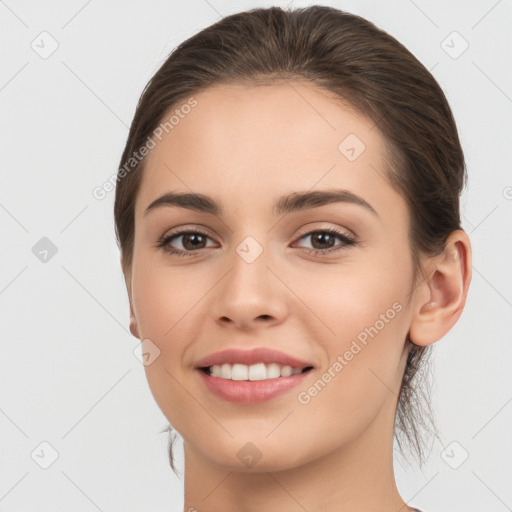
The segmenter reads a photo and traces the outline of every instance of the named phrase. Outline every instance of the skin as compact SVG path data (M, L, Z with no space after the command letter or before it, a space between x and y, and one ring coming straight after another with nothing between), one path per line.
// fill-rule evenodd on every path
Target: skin
M167 134L149 154L135 207L135 237L132 267L124 269L130 302L130 331L140 340L151 339L161 354L145 368L150 389L162 412L183 438L185 458L185 510L237 512L309 511L394 512L410 510L397 490L393 469L393 427L396 404L407 356L406 334L419 346L437 342L457 321L464 305L471 276L471 250L467 235L459 230L452 233L442 256L421 258L425 276L415 288L408 233L410 216L404 198L385 180L386 162L382 136L374 124L309 82L284 82L263 86L214 86L194 96L199 104ZM200 357L230 347L261 347L273 347L312 363L315 367L302 385L262 404L239 405L219 399L204 387L194 366ZM336 203L276 216L271 205L281 196L292 192L344 188L361 197L375 209L377 215L357 204ZM395 302L403 306L399 311L307 405L298 402L298 394L313 385L351 345L359 333L376 322ZM225 211L218 216L173 206L159 207L144 215L147 205L168 191L202 193L220 201ZM170 242L174 248L196 253L181 258L155 246L162 236L179 230L198 228L209 235L197 249L183 235ZM352 162L337 147L350 134L355 134L367 148ZM253 263L247 263L235 249L249 235L264 249ZM330 242L317 241L310 233L331 227L357 240L357 245L345 245L336 237ZM250 441L262 456L253 467L246 467L236 454ZM340 250L324 253L331 245Z

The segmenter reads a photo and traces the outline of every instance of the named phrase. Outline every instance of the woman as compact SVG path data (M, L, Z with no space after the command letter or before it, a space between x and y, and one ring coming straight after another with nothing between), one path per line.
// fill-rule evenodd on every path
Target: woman
M432 345L446 334L461 316L471 278L471 245L460 223L459 196L466 180L464 158L451 110L439 85L419 61L395 39L362 18L326 6L286 11L279 8L259 9L228 16L182 43L166 60L145 89L137 107L119 169L115 203L116 231L130 303L130 330L142 343L147 378L154 398L171 425L185 440L185 510L210 511L412 511L398 492L393 471L393 438L415 449L421 464L424 445L419 428L430 421L418 400L423 390L414 386Z

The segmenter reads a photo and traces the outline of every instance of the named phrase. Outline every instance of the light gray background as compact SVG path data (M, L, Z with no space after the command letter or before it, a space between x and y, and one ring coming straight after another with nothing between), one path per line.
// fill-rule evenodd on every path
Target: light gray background
M151 396L141 362L133 354L139 343L128 331L128 303L120 268L113 224L113 192L100 202L91 193L116 171L136 104L142 89L172 49L183 40L227 14L259 6L285 5L289 2L201 0L180 3L167 1L26 1L0 0L0 138L1 176L0 199L1 253L0 276L0 511L182 511L183 484L167 465L167 435L158 432L168 423ZM456 327L436 345L433 403L444 444L434 446L428 465L421 472L396 464L397 483L405 500L427 512L500 512L512 509L511 464L512 385L511 358L512 277L511 266L512 175L511 171L512 77L510 60L512 8L511 0L453 1L394 0L321 2L364 16L396 37L430 69L446 94L455 115L467 161L470 184L462 200L464 225L473 242L474 274L466 309ZM42 263L32 250L44 236L57 246L57 253ZM51 50L51 37L59 44L56 52L44 59L37 53ZM176 448L178 467L183 470L181 439ZM456 59L466 40L470 47ZM311 4L297 0L291 5L298 7Z

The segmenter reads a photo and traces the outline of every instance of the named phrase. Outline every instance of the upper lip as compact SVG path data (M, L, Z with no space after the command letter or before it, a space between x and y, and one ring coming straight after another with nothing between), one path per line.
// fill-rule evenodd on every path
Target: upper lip
M287 365L293 368L301 368L312 367L312 364L289 355L283 352L268 348L260 347L261 348L247 349L235 348L227 349L213 353L199 360L196 364L196 368L203 368L226 363L233 364L237 363L246 365L250 365L258 363L263 363L267 364L274 363L285 366Z

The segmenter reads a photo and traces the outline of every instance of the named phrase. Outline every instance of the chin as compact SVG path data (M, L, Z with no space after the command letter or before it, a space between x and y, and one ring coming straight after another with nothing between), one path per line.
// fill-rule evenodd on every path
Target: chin
M204 448L203 455L211 461L211 463L228 471L247 473L257 473L281 471L291 469L306 463L309 450L302 446L300 452L294 442L285 443L283 437L276 435L275 439L260 439L253 435L255 441L250 441L250 436L243 440L239 437L221 442L209 440ZM215 448L211 449L213 444Z
M273 453L269 456L265 456L262 452L261 458L252 462L241 460L237 456L233 457L232 454L219 454L218 457L211 458L212 462L218 466L226 470L241 473L248 473L255 474L259 473L276 472L292 469L301 465L301 462L293 458L290 458L291 453L286 454L287 453ZM290 452L296 451L291 447Z

